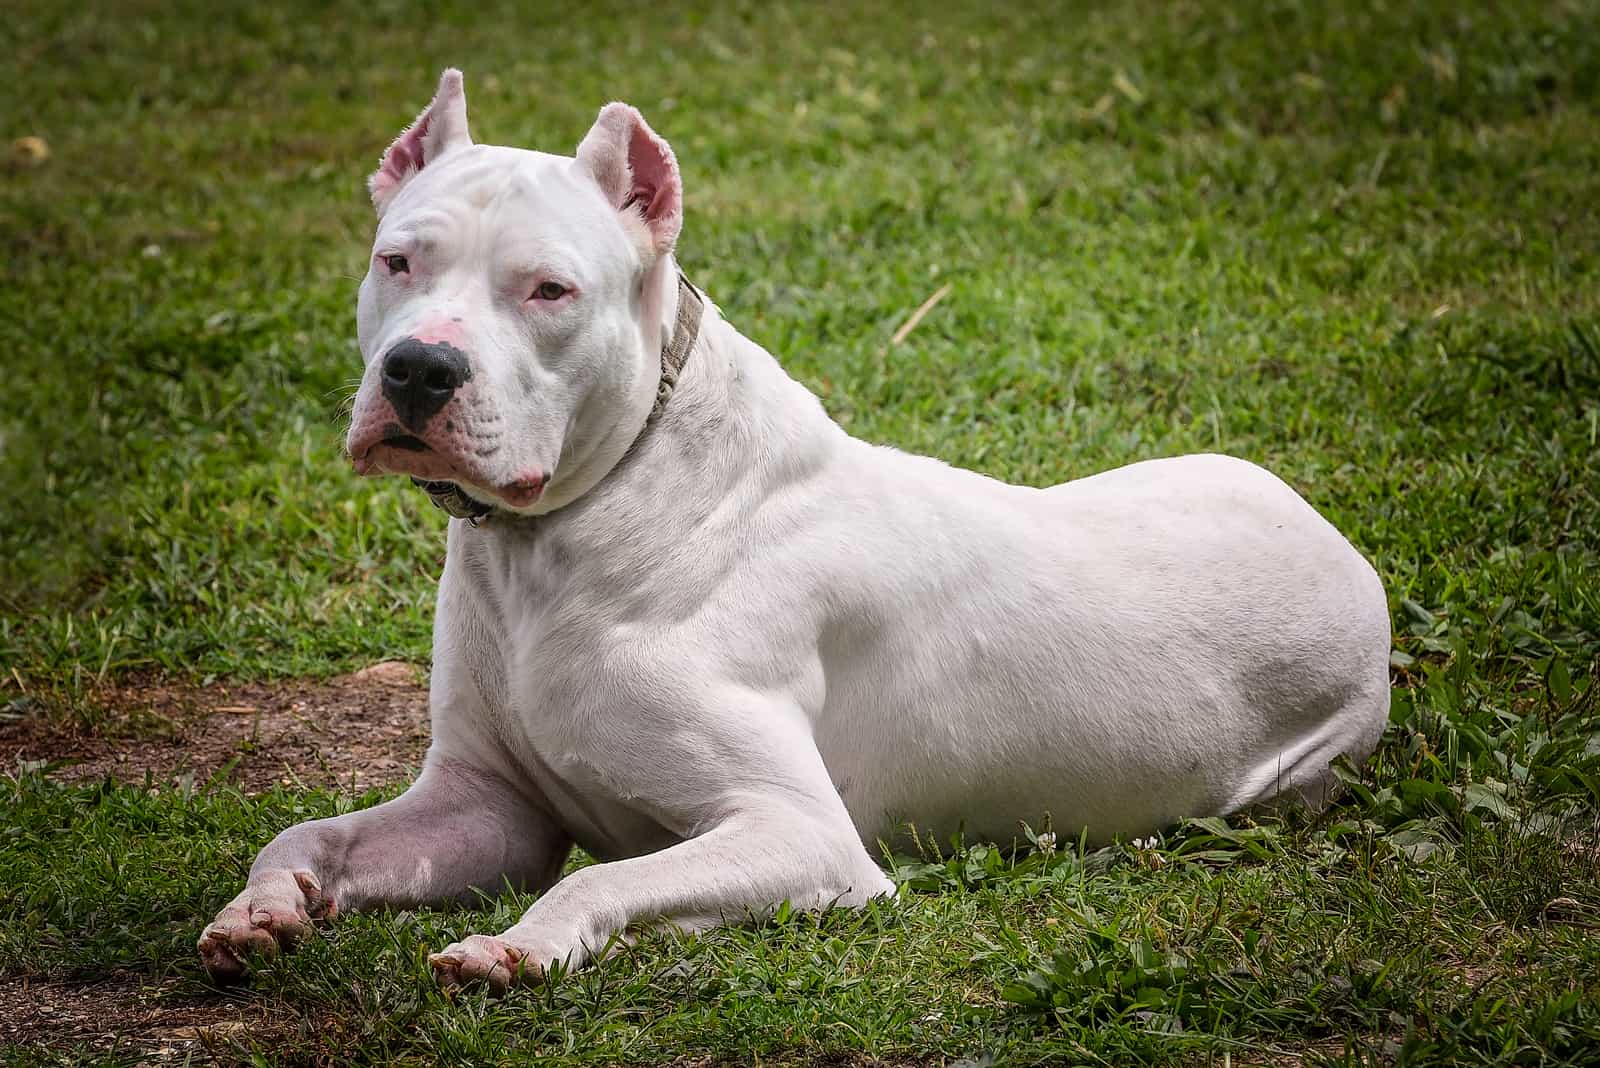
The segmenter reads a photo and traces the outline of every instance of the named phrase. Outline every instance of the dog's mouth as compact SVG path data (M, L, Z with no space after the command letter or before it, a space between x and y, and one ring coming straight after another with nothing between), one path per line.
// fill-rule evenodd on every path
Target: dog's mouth
M406 474L427 479L442 479L454 481L460 477L455 460L425 439L397 423L391 423L383 428L379 436L369 438L364 446L358 444L350 455L356 471L360 475Z
M352 455L353 466L359 475L404 474L425 480L480 485L512 507L527 507L539 502L550 476L534 467L503 483L487 478L469 464L462 464L461 458L441 449L397 424L391 424L360 453Z
M415 435L402 433L388 434L377 444L413 452L425 452L432 451L431 446Z

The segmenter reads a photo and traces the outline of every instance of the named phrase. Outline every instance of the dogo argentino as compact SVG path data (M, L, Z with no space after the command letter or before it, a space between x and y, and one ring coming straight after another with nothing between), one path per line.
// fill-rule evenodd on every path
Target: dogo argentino
M849 437L772 356L730 326L675 265L684 198L675 154L631 106L608 104L571 157L472 143L460 72L448 70L429 106L389 149L369 184L380 222L356 312L365 367L346 444L359 474L409 473L453 514L434 627L430 747L416 783L387 804L286 829L259 853L246 886L199 939L204 965L219 979L241 975L248 950L276 950L334 911L452 901L512 885L544 891L520 921L499 934L472 934L430 958L443 984L539 979L554 961L577 967L635 924L661 922L692 929L766 914L775 904L858 906L893 889L873 855L908 822L933 833L1012 841L1024 819L1099 841L1284 797L1322 804L1335 756L1366 757L1386 724L1390 632L1385 593L1364 557L1283 481L1246 461L1207 454L1144 462L1046 489L1021 487ZM602 861L556 881L574 842Z

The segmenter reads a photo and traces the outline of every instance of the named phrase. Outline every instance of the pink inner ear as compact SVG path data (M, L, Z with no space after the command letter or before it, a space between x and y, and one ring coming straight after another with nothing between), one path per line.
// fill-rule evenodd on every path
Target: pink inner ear
M415 124L402 133L385 153L378 171L371 177L371 188L375 194L382 194L397 187L406 177L423 166L423 139L429 127L431 115L425 112Z
M676 163L670 149L641 121L634 124L630 137L628 165L631 176L631 187L624 205L636 205L657 238L658 247L670 248L676 238L681 214L681 192Z

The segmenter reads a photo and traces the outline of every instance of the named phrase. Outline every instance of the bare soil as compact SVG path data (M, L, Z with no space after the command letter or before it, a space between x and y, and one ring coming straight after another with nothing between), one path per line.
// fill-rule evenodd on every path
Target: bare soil
M346 1063L337 1046L341 1039L338 1019L315 1020L298 1014L288 1004L250 995L248 991L222 992L187 980L161 980L121 973L90 981L57 981L34 978L0 978L0 1059L7 1047L41 1056L66 1055L72 1064L89 1054L98 1062L141 1064L257 1064L260 1050L293 1063L336 1065ZM905 1068L945 1062L897 1057L886 1061L856 1052L814 1056L781 1056L756 1062L780 1068ZM672 1068L721 1068L747 1062L715 1055L664 1061Z
M426 690L412 665L386 661L336 679L198 685L151 677L124 679L95 695L103 714L91 729L33 718L0 724L0 768L15 768L19 762L46 762L46 774L69 783L110 778L127 783L230 783L252 793L278 785L330 786L358 791L408 780L419 766L429 739Z
M285 1036L297 1026L294 1016L264 1000L243 995L228 996L179 980L158 981L148 977L122 973L90 981L58 981L27 977L0 978L0 1047L78 1052L137 1063L235 1061L242 1041Z
M254 793L279 784L364 789L407 781L420 763L429 739L426 690L412 665L387 661L337 679L198 685L153 677L129 677L95 694L94 728L30 718L0 724L0 769L15 768L19 762L44 762L48 776L66 782L114 780L155 785L229 783ZM224 992L189 981L120 973L89 981L0 976L0 1048L71 1051L132 1063L239 1062L243 1042L293 1038L305 1025L289 1008L238 992Z

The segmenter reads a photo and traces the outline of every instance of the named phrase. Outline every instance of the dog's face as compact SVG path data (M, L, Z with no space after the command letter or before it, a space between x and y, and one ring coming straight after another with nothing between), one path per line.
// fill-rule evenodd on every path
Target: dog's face
M461 75L447 70L434 101L391 147L369 183L380 221L358 303L358 338L366 370L356 395L347 447L358 474L402 473L457 483L472 496L498 507L535 514L569 502L603 476L639 431L657 388L664 316L660 298L681 216L681 184L671 151L629 106L609 104L572 157L471 143Z

